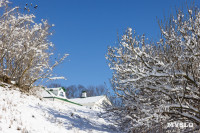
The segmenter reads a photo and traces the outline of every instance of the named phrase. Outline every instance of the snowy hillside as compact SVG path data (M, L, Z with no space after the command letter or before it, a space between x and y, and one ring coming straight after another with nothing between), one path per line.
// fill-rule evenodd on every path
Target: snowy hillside
M18 91L18 88L11 87L11 86L6 84L0 83L0 132L7 133L66 133L109 133L113 133L117 132L116 127L111 122L97 116L101 111L93 110L84 107L70 104L65 104L61 102L55 101L49 101L35 96L23 94Z

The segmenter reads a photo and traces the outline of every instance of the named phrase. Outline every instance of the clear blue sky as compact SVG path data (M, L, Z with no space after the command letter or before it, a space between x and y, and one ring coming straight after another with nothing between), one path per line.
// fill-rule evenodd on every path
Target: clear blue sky
M94 85L98 85L106 83L109 84L109 79L113 76L107 65L105 57L108 45L114 46L117 39L117 31L120 35L125 31L127 27L132 27L139 34L145 33L148 38L156 38L160 35L156 17L161 20L164 15L168 15L177 7L181 7L185 4L185 0L13 0L15 4L22 6L26 3L33 3L38 5L37 11L34 11L37 18L37 21L43 18L48 20L50 24L56 24L53 29L54 33L50 39L55 45L56 49L56 53L64 54L69 52L70 56L61 65L57 67L55 71L58 75L64 76L69 80L63 81L54 81L54 83L60 83L65 86L76 84L81 84L85 86Z

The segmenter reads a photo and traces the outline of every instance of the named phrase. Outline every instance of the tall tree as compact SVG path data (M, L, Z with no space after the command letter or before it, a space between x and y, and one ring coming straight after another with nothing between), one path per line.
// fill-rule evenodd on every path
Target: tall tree
M35 15L31 14L23 14L17 11L18 7L15 7L9 10L8 1L6 0L1 0L0 2L1 6L2 14L0 18L0 70L1 76L5 75L9 77L13 80L15 80L17 85L27 91L33 84L40 79L50 78L52 74L52 70L67 57L68 54L64 55L61 59L57 61L53 64L51 64L51 57L53 53L53 47L54 47L52 43L48 41L48 36L51 35L50 30L51 27L46 20L43 20L39 23L34 22Z
M199 9L191 8L186 14L181 11L178 11L176 16L173 16L164 23L160 22L162 37L158 43L152 43L146 40L144 35L139 37L134 33L134 35L130 27L123 36L118 47L109 47L107 57L109 66L113 71L112 85L114 90L119 97L121 97L124 106L119 108L112 109L120 119L119 124L129 132L134 132L141 131L145 132L150 131L154 131L161 132L161 130L168 130L167 126L167 122L190 122L194 123L194 130L198 130L200 122L200 94L199 85L200 81L199 77L200 71L200 66L199 62L200 54L200 14ZM179 130L191 130L183 128Z

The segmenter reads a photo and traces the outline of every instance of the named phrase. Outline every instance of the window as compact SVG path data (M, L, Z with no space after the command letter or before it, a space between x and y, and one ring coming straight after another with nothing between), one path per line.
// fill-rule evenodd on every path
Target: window
M59 96L64 97L64 96L63 92L60 92Z

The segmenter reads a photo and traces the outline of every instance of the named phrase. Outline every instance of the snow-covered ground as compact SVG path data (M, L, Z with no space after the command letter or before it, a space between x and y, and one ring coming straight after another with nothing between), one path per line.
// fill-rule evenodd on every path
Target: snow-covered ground
M18 88L11 87L11 86L6 84L0 83L0 132L7 133L114 133L118 132L116 126L109 121L103 118L98 117L100 112L99 110L95 110L89 109L85 107L71 104L65 104L61 102L55 101L51 101L47 100L31 95L23 94L18 91Z

